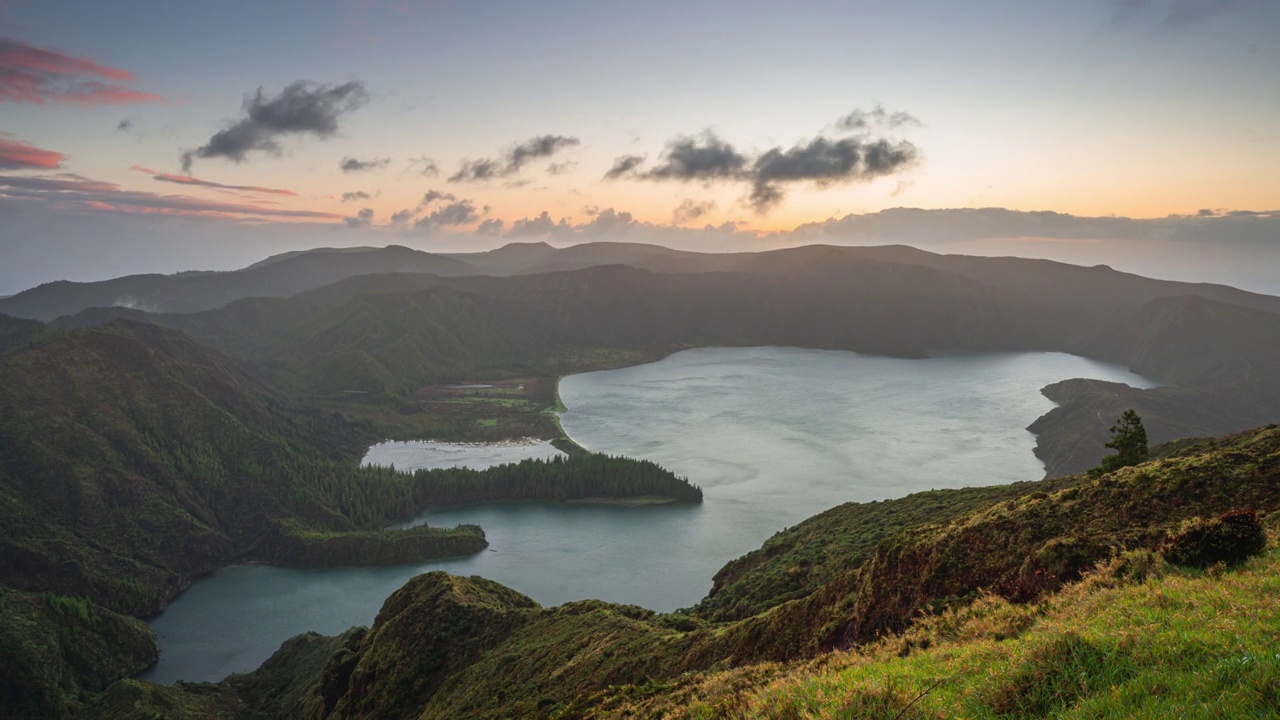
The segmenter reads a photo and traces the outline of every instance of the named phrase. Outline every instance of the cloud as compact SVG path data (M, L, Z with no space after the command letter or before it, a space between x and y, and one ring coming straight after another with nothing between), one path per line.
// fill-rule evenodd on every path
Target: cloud
M710 243L729 249L744 249L743 245L760 239L756 234L738 230L737 223L730 221L717 225L708 224L700 228L689 228L645 222L637 219L629 212L608 208L586 207L581 211L590 219L581 223L572 223L566 217L555 221L547 210L532 218L525 218L515 221L504 235L509 238L548 237L567 242L615 239L625 237L632 241L661 243L671 246L680 245L706 248Z
M622 178L629 175L645 161L645 157L634 155L625 155L616 159L610 169L604 174L604 179L609 180Z
M345 157L340 163L340 169L345 173L361 172L366 171L384 168L390 163L390 158L376 158L369 160L361 160L351 157Z
M59 152L41 149L26 143L14 140L7 140L0 136L0 169L7 170L45 170L58 169L68 156Z
M851 131L882 130L892 130L907 127L921 127L922 123L911 114L904 112L888 112L881 106L877 105L870 112L857 109L837 120L836 127L842 130Z
M549 175L558 176L566 173L577 167L578 163L574 161L566 161L564 162L548 164L547 171Z
M438 177L440 173L439 167L433 159L423 156L421 157L408 159L408 171L418 171L421 175L429 177Z
M457 200L456 196L450 193L446 193L433 189L431 189L424 194L418 206L418 211L423 210L434 202L441 201L447 201L451 202Z
M741 179L749 159L709 130L696 137L679 137L669 142L659 165L642 174L643 178L652 180L709 181L727 179Z
M1171 31L1185 29L1202 23L1239 5L1238 0L1112 0L1109 14L1102 25L1112 27L1122 27L1130 25L1144 18L1154 22L1157 29Z
M115 131L127 133L131 131L135 123L133 119L127 118L120 121L117 125Z
M489 219L480 223L475 232L477 236L499 236L501 235L505 225L504 221L500 219Z
M355 216L342 218L343 227L350 229L359 229L371 227L374 215L374 209L365 207L359 210Z
M470 200L462 200L441 207L435 211L417 220L414 224L415 229L426 229L445 226L452 226L465 225L479 220L479 215L476 210L474 203Z
M1175 0L1161 22L1161 26L1168 29L1178 29L1188 27L1202 22L1231 8L1238 3L1234 0Z
M465 159L457 172L448 178L448 182L474 182L510 176L518 172L531 161L550 157L563 149L580 145L580 140L575 137L552 135L542 135L513 146L497 158L484 158L476 160Z
M544 210L540 215L534 218L524 218L515 221L507 234L511 236L537 236L554 234L558 229L567 230L571 229L567 220L561 219L558 223L552 220L548 212Z
M681 136L669 141L658 165L644 172L636 171L640 161L634 156L619 157L605 178L625 177L639 180L713 183L718 182L742 182L750 185L746 202L759 213L766 213L784 200L786 185L807 182L823 187L841 183L862 182L897 173L914 165L920 157L917 148L906 140L871 139L867 134L836 139L821 136L789 148L775 147L754 155L745 154L709 130L697 136ZM905 113L889 113L878 107L873 111L851 113L837 122L851 129L894 124L899 127L919 122Z
M716 203L713 201L705 201L701 202L690 199L685 199L677 206L673 212L673 222L676 224L683 224L700 218L716 209Z
M393 214L390 219L391 225L398 227L404 227L411 221L416 213L414 210L408 209L404 209Z
M41 177L0 176L0 197L46 203L67 210L91 210L95 211L177 215L231 219L334 219L342 217L333 213L289 209L245 203L232 203L194 198L187 196L123 190L114 183L94 180L71 174Z
M325 139L337 133L340 118L360 108L367 102L368 94L362 82L354 81L335 86L299 81L286 86L276 97L266 97L261 87L252 95L246 95L243 105L246 116L213 135L205 145L182 153L183 170L188 173L193 159L222 157L237 163L243 162L252 150L279 154L279 138L290 135L312 135Z
M361 191L354 191L352 192L345 192L341 197L341 202L346 203L361 200L367 200L372 197L367 192Z
M896 173L915 163L918 157L917 147L906 141L891 141L884 139L869 141L858 138L844 138L837 140L818 137L808 143L785 150L774 148L759 156L753 164L751 171L753 182L749 202L757 212L766 212L781 202L784 194L779 184L810 181L823 188L836 183L867 181Z
M151 175L157 181L192 186L205 187L222 190L250 192L275 195L296 196L296 192L290 190L257 186L225 184L201 179L190 176L158 172L150 168L137 165L131 165L130 170Z
M37 48L15 39L0 37L0 102L29 103L33 104L64 103L88 105L115 105L163 101L162 97L128 87L135 79L130 72L100 64L86 58L71 56L52 49Z
M1271 247L1280 235L1280 211L1230 211L1202 210L1193 215L1174 215L1163 218L1139 219L1124 217L1088 217L1047 211L1027 212L996 208L926 210L913 208L893 208L873 213L847 215L841 218L803 225L789 233L794 242L824 242L834 238L862 243L902 243L922 246L992 239L1029 238L1093 241L1099 240L1176 241L1224 244L1237 243Z

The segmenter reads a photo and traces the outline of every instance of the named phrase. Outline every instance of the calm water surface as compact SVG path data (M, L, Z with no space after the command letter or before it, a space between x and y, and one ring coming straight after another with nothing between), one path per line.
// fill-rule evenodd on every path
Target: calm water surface
M840 352L774 348L690 350L649 365L567 377L560 385L565 431L587 449L654 460L704 487L702 506L637 507L525 504L443 509L419 518L433 525L480 524L486 532L491 550L466 558L403 567L301 570L246 565L221 570L197 583L151 624L160 637L161 661L145 676L155 681L212 680L257 667L287 638L308 630L331 634L372 621L385 598L418 573L438 569L499 580L546 605L593 597L669 611L694 604L709 590L712 576L725 562L755 548L775 532L839 503L895 498L919 490L1005 483L1042 477L1043 466L1032 454L1034 439L1024 428L1053 405L1038 392L1043 385L1076 376L1149 387L1151 382L1117 367L1063 354L1020 353L899 360ZM372 449L368 461L403 468L490 464L556 452L543 444L489 446L388 442Z

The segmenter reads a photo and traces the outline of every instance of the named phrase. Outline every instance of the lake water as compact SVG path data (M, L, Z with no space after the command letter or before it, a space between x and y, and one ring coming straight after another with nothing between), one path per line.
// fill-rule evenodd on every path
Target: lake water
M436 569L498 580L546 605L594 597L667 611L695 604L709 590L712 576L724 563L753 549L777 531L842 502L879 500L935 488L1000 484L1042 477L1044 468L1032 453L1034 437L1023 428L1053 407L1038 389L1065 378L1086 377L1150 387L1151 383L1118 367L1058 353L991 354L908 360L789 348L693 349L648 365L567 377L560 384L565 432L588 449L653 460L692 480L706 491L703 505L626 507L603 505L512 504L442 509L420 517L431 525L481 524L491 549L466 558L390 568L300 570L247 565L221 570L199 581L151 624L160 638L161 661L144 676L155 681L212 680L257 667L288 637L310 630L333 635L353 625L371 623L384 599L415 574ZM403 468L489 462L498 453L505 460L519 459L512 449L433 443L394 443L374 447L371 458ZM523 448L534 455L549 449L534 443Z
M527 439L515 441L494 443L450 443L430 441L388 441L372 446L362 461L363 465L393 466L402 471L464 467L479 470L506 463L515 463L528 458L550 459L565 454L544 440Z

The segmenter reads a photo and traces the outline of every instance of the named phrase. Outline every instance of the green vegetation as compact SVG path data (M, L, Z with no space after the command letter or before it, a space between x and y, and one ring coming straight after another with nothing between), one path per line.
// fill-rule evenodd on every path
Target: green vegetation
M1280 715L1280 603L1280 551L1274 548L1265 556L1226 573L1180 570L1141 554L1120 557L1073 586L1034 605L1017 605L987 594L966 607L924 619L907 633L846 653L834 653L809 664L756 666L686 678L660 695L631 699L618 692L604 699L592 717L729 718L952 718L1259 718ZM1129 569L1135 561L1149 564L1143 575L1133 576Z
M937 490L912 494L895 500L866 503L844 503L773 535L762 547L728 563L715 576L710 594L688 612L714 621L735 620L755 615L784 602L804 597L843 574L856 570L873 554L882 539L927 524L945 522L969 512L1004 501L1035 494L1040 496L1078 484L1083 478L1073 477L989 487Z
M773 253L712 256L597 245L569 252L543 248L474 258L486 267L568 269L628 258L652 268L696 267L707 274L663 273L618 266L517 277L463 277L477 266L401 248L287 255L235 273L141 276L91 284L54 283L3 301L4 309L45 318L122 298L182 315L99 308L58 324L103 326L69 333L0 315L0 644L4 709L59 717L155 655L154 639L125 615L155 612L200 573L240 559L303 565L400 562L479 550L485 537L476 527L385 529L433 504L511 500L702 499L699 489L652 464L591 455L568 442L556 421L555 376L652 360L688 346L781 344L919 358L929 350L1064 350L1120 362L1165 384L1150 390L1072 379L1044 389L1059 406L1032 425L1049 477L1082 471L1100 462L1105 440L1118 452L1098 473L1000 488L924 493L886 503L841 506L785 531L718 573L711 596L687 612L667 615L591 601L544 609L498 584L434 574L418 578L390 598L373 627L336 638L296 637L259 671L212 686L117 682L85 710L92 717L416 717L587 716L620 713L725 716L1113 715L1173 707L1199 695L1246 716L1274 711L1275 673L1247 620L1275 632L1274 605L1258 605L1258 567L1274 569L1275 558L1245 560L1262 542L1255 516L1280 507L1275 427L1214 441L1184 442L1143 463L1146 441L1221 434L1273 421L1280 409L1280 301L1224 288L1151 281L1109 271L1011 259L943 257L901 248L800 248ZM367 442L385 437L484 440L517 436L553 437L573 458L475 471L400 472L355 466ZM1221 632L1209 638L1207 610L1192 628L1177 627L1179 604L1195 605L1235 579ZM1125 617L1145 622L1127 634L1101 630ZM1225 649L1252 658L1236 667L1221 658ZM1103 421L1127 411L1109 437Z
M702 502L702 490L652 462L597 454L553 458L549 460L531 459L478 471L462 468L420 471L413 476L424 487L424 505L453 505L515 500L569 501L602 498L663 498L686 502Z
M1251 510L1237 510L1208 521L1198 518L1187 521L1178 531L1169 538L1162 549L1163 558L1176 565L1203 568L1220 563L1235 564L1259 553L1266 544L1266 535L1256 513Z
M491 581L432 573L416 577L387 600L371 629L348 632L321 670L315 658L288 670L294 642L268 663L270 677L299 693L295 702L324 718L387 717L682 717L686 718L815 717L1164 717L1175 711L1209 717L1221 708L1247 718L1277 712L1280 616L1277 550L1228 568L1180 569L1160 557L1192 517L1219 517L1222 525L1239 530L1247 525L1232 508L1245 507L1280 515L1280 428L1272 427L1183 448L1181 453L1094 478L1084 475L1037 492L1023 492L883 537L858 565L802 596L738 620L714 622L688 614L660 615L638 608L587 600L547 609ZM898 523L933 514L915 497L875 504ZM823 517L824 526L838 530L841 516L855 519L851 538L890 525L846 510ZM258 672L202 689L202 697L237 694ZM270 710L230 717L281 718L288 714ZM821 537L812 526L798 536ZM977 498L959 494L956 506Z
M1099 475L1139 464L1149 459L1148 437L1140 416L1131 408L1123 413L1118 421L1110 427L1111 440L1106 443L1105 447L1115 450L1114 454L1104 457L1100 465L1090 472Z
M0 699L0 719L9 720L65 716L94 694L100 692L117 679L139 672L154 661L157 653L153 634L144 623L111 612L83 598L53 594L33 595L0 587Z

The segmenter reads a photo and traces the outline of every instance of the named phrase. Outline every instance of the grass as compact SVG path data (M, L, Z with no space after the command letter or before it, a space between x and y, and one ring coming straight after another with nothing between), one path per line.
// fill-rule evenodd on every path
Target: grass
M652 702L616 703L600 716L696 718L1048 718L1268 718L1280 715L1280 553L1272 540L1271 550L1231 571L1220 565L1206 570L1177 569L1149 552L1128 554L1036 605L1016 605L990 595L965 608L925 619L909 632L850 653L834 653L802 666L765 665L702 676ZM1128 577L1139 566L1140 579Z

